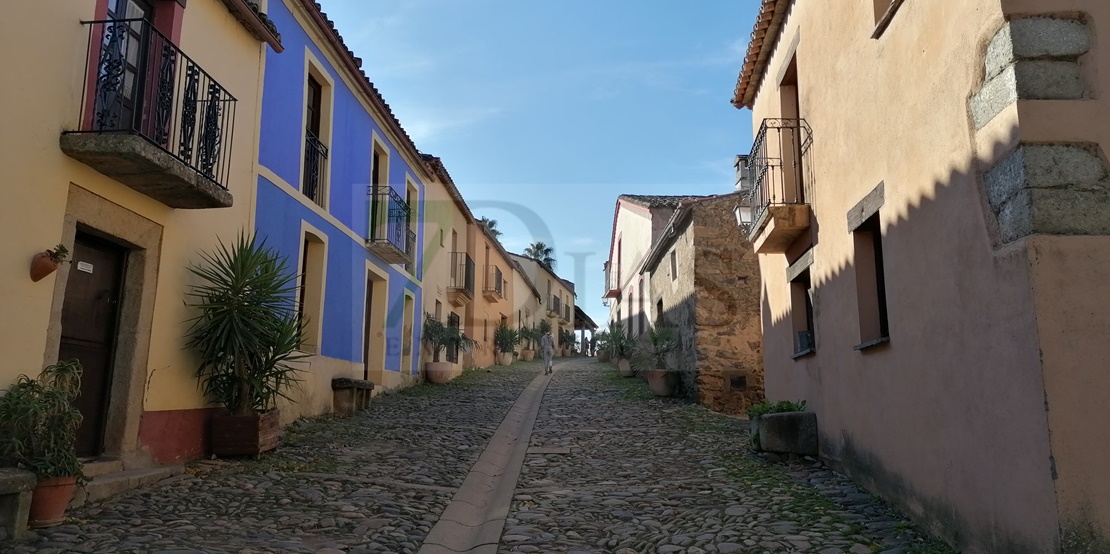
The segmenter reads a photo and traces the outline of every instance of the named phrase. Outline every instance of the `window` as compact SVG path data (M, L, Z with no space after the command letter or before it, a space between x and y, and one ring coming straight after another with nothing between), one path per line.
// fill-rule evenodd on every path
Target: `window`
M437 321L442 321L442 304L439 300L435 300L435 307L434 316Z
M389 192L388 175L389 167L389 159L388 148L374 135L372 142L370 182L370 196L371 200L370 211L369 231L367 237L372 240L386 237L387 219L387 214L383 213L387 203L382 201L382 197Z
M489 327L488 323L488 315L484 318L483 327L484 327L483 340L488 342L489 338L488 327Z
M660 326L664 325L664 319L663 314L664 310L663 308L664 304L662 299L659 299L656 304L656 325Z
M673 250L670 254L670 267L671 279L672 281L676 280L677 276L677 252Z
M319 353L322 324L322 314L324 290L324 278L326 258L326 246L321 237L310 232L304 232L302 241L300 287L297 308L297 315L305 329L302 341L299 349L305 352Z
M439 229L439 245L442 247L446 246L445 245L445 233L443 229Z
M325 143L325 125L327 121L325 100L329 89L321 83L323 79L315 73L315 68L310 65L305 91L305 121L306 133L303 170L302 193L320 207L326 207L326 164L328 157L328 148Z
M639 309L638 318L638 332L642 334L647 331L647 317L646 308L644 300L645 297L644 282L642 278L638 285L638 295L639 293L638 304Z
M446 361L452 363L458 363L459 346L456 344L447 348L446 355ZM448 316L447 323L448 326L454 328L459 328L460 324L460 318L458 314L452 311Z
M415 275L417 247L416 239L420 218L417 212L419 201L419 194L418 190L410 180L406 180L406 186L405 201L408 208L408 219L405 223L405 231L406 235L404 240L405 250L409 260L405 265L406 270L411 274Z
M794 335L794 353L796 358L815 352L815 333L813 299L813 291L811 283L810 270L807 268L791 280L790 284L791 304L791 313Z
M878 211L865 220L853 231L854 247L854 259L860 332L860 344L856 346L857 351L889 341L889 332L884 263L881 228Z

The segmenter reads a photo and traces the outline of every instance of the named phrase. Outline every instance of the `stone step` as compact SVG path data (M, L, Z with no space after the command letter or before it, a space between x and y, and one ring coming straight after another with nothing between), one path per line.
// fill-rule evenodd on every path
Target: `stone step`
M138 469L101 474L92 478L86 486L78 488L70 505L72 509L81 506L87 503L102 500L129 490L149 485L170 477L184 472L184 466L165 466L147 469Z
M122 461L108 458L99 458L88 460L83 462L83 472L87 478L91 478L110 473L122 472L124 468Z

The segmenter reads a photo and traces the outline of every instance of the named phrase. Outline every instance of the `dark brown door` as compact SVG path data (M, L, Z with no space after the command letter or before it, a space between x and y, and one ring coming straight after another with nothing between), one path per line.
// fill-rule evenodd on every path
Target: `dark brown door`
M75 404L84 417L77 433L77 453L83 456L98 456L103 450L102 441L110 393L123 272L127 250L103 240L78 232L75 243L62 312L62 332L59 356L61 360L77 358L83 366L81 393Z
M371 353L371 342L372 332L371 323L373 315L373 288L374 282L371 280L366 283L366 292L364 322L364 380L369 380Z

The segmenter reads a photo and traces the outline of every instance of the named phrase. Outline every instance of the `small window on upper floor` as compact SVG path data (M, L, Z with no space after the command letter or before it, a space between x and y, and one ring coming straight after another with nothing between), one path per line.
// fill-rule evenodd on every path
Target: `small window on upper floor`
M326 209L327 205L327 163L330 152L326 143L329 128L330 106L330 87L314 66L310 66L305 89L305 140L303 162L302 193L319 206Z
M676 280L677 276L677 258L676 251L672 251L670 254L670 267L671 279L672 281Z
M899 8L903 4L904 0L867 0L873 3L874 11L874 19L875 29L871 38L876 39L880 37L888 26Z

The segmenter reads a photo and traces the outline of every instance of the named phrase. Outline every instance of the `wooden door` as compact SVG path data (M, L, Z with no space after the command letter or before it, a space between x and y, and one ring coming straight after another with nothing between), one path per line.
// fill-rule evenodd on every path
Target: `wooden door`
M103 453L102 443L110 394L124 266L127 253L125 249L109 242L78 232L75 243L62 311L62 328L59 359L64 360L75 358L81 361L83 369L81 393L74 403L84 416L77 433L77 452L83 456L94 456Z
M364 320L364 373L363 380L369 380L370 370L370 363L372 351L371 343L372 335L373 301L373 294L374 282L369 279L366 284L366 290Z

